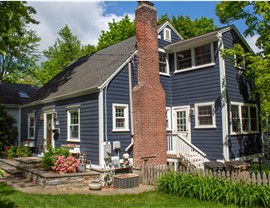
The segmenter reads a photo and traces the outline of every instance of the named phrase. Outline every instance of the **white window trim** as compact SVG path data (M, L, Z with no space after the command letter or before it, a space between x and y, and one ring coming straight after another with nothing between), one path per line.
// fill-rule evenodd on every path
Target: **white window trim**
M171 123L172 119L172 113L170 112L172 112L170 107L166 107L166 114L168 121L168 128L166 125L166 130L169 131L173 130L172 129L172 123L171 125L172 121Z
M169 28L164 28L163 33L163 39L168 42L171 42L171 29ZM169 37L166 36L166 33L169 32Z
M214 101L212 102L196 103L194 104L195 110L195 127L193 128L203 129L216 128L216 118L215 107L215 103ZM208 106L211 105L212 107L212 118L213 124L211 125L199 125L198 116L198 107L204 106Z
M67 111L67 140L65 141L72 142L80 142L80 132L81 134L80 129L80 105L73 105L75 106L70 106L66 107ZM70 113L72 113L73 112L78 112L78 139L71 139L70 136Z
M214 46L213 42L209 43L205 43L205 44L192 47L193 48L186 49L183 51L191 49L191 57L192 67L187 68L178 70L178 63L177 54L178 52L174 53L175 59L175 67L176 65L175 73L180 73L197 69L213 66L215 65L214 58ZM195 66L195 48L206 45L209 44L210 44L211 58L211 63L209 63L201 65ZM180 52L182 51L178 51Z
M240 123L240 132L233 132L232 127L232 113L230 109L230 134L233 135L246 134L250 134L259 133L259 122L258 113L258 109L256 104L245 103L237 102L231 102L230 105L236 105L238 106L238 110ZM242 113L241 106L247 106L248 108L248 131L243 131L242 126ZM250 107L256 107L256 109L257 131L251 131L250 114ZM230 108L231 110L231 107Z
M169 66L168 55L165 51L164 49L160 49L159 47L158 52L164 53L166 56L166 72L164 73L165 72L160 72L159 70L159 74L162 75L166 76L170 76L169 73Z
M128 104L123 104L113 103L112 106L112 131L115 132L123 132L130 131L129 126L129 111ZM125 124L125 128L121 129L116 128L116 123L115 112L117 111L115 111L117 107L121 107L124 108L124 112Z
M234 62L235 68L242 70L245 70L246 69L246 65L245 58L243 55L243 66L237 66L238 62L237 64L237 56L238 55L234 54Z
M31 112L33 113L28 113L28 131L27 129L28 133L28 137L26 138L31 139L35 140L33 139L35 139L33 135L33 137L30 137L30 118L34 118L34 136L35 134L35 130L36 124L35 126L36 121L35 116L35 112Z

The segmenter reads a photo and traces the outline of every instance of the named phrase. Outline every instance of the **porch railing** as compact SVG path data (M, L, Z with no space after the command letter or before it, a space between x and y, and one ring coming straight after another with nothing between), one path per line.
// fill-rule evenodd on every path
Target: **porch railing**
M197 168L203 169L204 167L203 163L207 161L206 154L199 149L190 142L187 140L182 136L178 134L167 134L167 155L170 156L184 157L184 160L186 160L196 167Z

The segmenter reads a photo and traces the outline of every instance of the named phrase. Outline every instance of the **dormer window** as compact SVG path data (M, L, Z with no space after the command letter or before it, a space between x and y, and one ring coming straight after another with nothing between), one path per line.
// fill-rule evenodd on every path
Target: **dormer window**
M211 63L212 59L211 61L211 48L210 44L206 44L208 45L205 45L195 48L195 66L202 65L206 64Z
M163 31L164 40L170 42L171 42L171 29L167 28L166 27Z

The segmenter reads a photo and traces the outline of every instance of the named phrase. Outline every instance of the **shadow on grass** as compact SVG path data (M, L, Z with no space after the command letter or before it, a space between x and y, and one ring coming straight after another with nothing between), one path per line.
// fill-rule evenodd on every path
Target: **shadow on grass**
M3 208L18 208L18 206L13 202L8 200L4 200L0 199L0 207Z

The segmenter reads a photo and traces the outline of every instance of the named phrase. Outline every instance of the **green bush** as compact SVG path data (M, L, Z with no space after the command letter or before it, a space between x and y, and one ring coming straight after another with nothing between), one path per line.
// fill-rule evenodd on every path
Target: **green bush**
M200 174L196 175L188 174L173 173L169 173L158 180L157 184L160 191L173 195L189 197L198 199L202 201L211 201L220 202L226 205L229 204L235 204L236 206L247 207L270 207L270 186L259 186L255 184L246 184L242 182L233 182L230 180L226 180L222 178L212 177L204 177Z
M70 155L69 150L70 149L66 147L56 148L52 148L52 146L49 146L48 149L48 151L44 153L44 155L41 161L41 167L46 170L52 170L53 165L54 167L54 163L56 160L56 155L68 157Z
M10 158L23 157L27 157L31 156L32 152L31 154L31 150L30 147L26 146L22 146L23 145L19 146L12 146L7 152L7 157Z
M17 128L13 125L16 123L16 119L5 110L5 107L0 105L0 155L4 149L5 146L15 145L14 144L18 135L18 133Z

